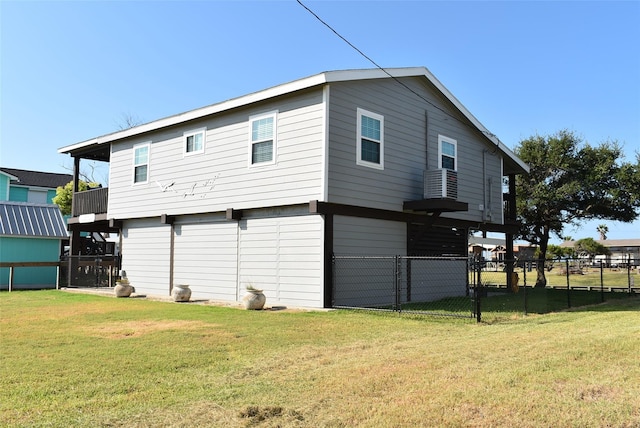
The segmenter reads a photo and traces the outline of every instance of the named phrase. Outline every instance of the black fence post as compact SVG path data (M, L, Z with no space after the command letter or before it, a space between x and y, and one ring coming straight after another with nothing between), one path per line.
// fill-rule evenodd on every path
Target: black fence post
M566 273L567 293L567 300L568 308L571 308L570 288L570 268L569 259L567 259L566 262Z
M601 302L602 304L605 300L604 289L604 279L603 274L604 270L604 266L601 260L599 264L600 266L600 286Z
M630 298L633 292L632 287L632 279L633 279L631 275L631 256L629 253L628 256L627 270L628 284L628 293Z
M528 306L527 295L527 280L526 273L527 269L523 267L523 281L522 285L524 297L524 315L526 316L528 313L528 309L527 304Z
M401 300L400 295L400 282L401 284L400 277L400 256L395 254L394 259L394 293L395 295L394 310L401 312L401 308L400 303Z
M481 281L481 277L482 263L477 263L477 281L474 288L475 313L477 322L480 323L481 321L481 302L482 288L483 286Z

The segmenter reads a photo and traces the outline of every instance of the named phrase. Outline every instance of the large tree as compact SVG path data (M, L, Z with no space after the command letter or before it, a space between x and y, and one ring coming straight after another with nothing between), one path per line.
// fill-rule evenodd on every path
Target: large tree
M518 236L539 246L541 262L537 264L537 277L536 286L546 286L544 262L547 252L549 239L552 234L560 238L565 225L578 225L585 220L604 219L628 222L635 220L640 214L640 154L635 164L624 161L621 147L615 142L605 142L595 146L585 143L571 131L563 130L549 136L533 136L520 142L514 152L531 167L530 174L516 177L517 211L522 226Z

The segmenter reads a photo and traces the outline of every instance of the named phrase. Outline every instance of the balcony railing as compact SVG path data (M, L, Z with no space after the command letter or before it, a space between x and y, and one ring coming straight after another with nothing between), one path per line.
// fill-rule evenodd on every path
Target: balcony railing
M77 217L84 214L103 214L107 212L108 196L108 188L99 188L75 193L73 196L73 211L72 216Z

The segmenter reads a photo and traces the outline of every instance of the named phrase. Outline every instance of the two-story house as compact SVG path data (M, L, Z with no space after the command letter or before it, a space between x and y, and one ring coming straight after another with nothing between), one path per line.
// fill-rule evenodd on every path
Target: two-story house
M73 175L0 167L0 263L11 265L18 263L27 263L58 262L63 247L68 239L65 222L58 206L51 204L58 186L63 186L72 180ZM4 266L0 268L0 289L8 289L10 280L14 288L51 288L57 285L57 269L53 266L22 266L13 268Z
M528 172L528 167L479 122L425 67L353 70L325 72L268 89L64 147L58 151L75 157L76 183L81 158L110 162L110 187L75 194L73 217L68 221L73 245L82 230L119 232L123 268L139 293L169 294L174 284L189 283L195 297L237 302L248 282L264 290L269 303L330 308L333 294L332 254L387 255L467 255L467 229L515 233L515 175ZM510 192L503 194L503 176L509 179Z

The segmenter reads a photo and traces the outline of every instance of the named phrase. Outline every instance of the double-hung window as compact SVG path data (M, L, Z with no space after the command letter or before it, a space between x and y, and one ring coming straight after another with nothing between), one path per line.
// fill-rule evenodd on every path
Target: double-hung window
M189 155L201 153L204 153L204 144L206 127L201 129L184 132L183 137L184 154Z
M277 112L271 112L266 114L253 116L249 118L250 126L250 133L249 156L250 166L259 165L271 164L275 163L276 152L277 118Z
M357 111L357 151L356 164L379 169L384 169L384 119L382 115L374 113L358 108Z
M442 136L444 135L439 135L438 138L438 167L444 169L457 170L457 141L448 137Z
M143 144L138 144L133 147L133 180L134 184L148 183L149 167L149 159L150 143L141 143Z

